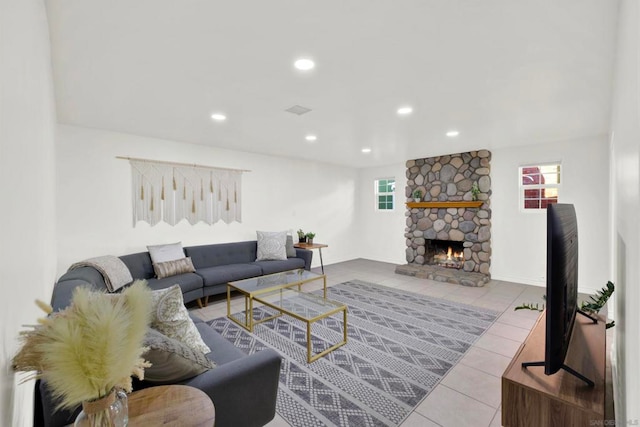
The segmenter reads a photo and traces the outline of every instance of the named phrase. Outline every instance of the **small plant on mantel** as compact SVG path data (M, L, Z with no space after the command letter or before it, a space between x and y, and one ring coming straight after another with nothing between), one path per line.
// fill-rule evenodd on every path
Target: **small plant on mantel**
M581 304L580 309L588 313L599 313L613 293L615 289L615 285L610 281L608 281L607 285L604 287L594 295L589 297L590 301L583 301ZM524 303L519 306L515 307L514 310L528 309L541 312L545 310L545 305L543 303L540 307L538 303ZM606 330L616 325L614 320L606 324ZM546 295L543 295L543 299L546 300Z
M480 190L477 182L475 182L472 184L471 191L470 189L472 201L477 201L478 199L478 195L480 194Z
M419 189L417 189L413 191L413 198L415 202L420 202L423 194L422 195L422 191Z

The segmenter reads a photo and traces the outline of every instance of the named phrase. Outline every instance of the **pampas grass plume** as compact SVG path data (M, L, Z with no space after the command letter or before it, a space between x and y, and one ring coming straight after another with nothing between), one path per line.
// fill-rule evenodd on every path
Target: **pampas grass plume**
M151 292L144 281L136 281L120 294L109 294L91 291L87 288L75 288L71 305L64 310L53 314L41 324L23 334L24 345L14 359L14 369L25 371L36 370L36 376L46 381L54 399L58 399L58 408L72 408L84 401L92 400L106 395L115 387L131 392L131 374L142 378L145 367L151 366L141 357L145 350L142 344L150 320ZM37 304L46 312L46 304Z

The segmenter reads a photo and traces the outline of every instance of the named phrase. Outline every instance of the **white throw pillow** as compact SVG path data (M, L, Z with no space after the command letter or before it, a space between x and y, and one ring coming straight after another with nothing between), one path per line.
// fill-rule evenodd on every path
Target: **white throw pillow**
M156 245L147 246L153 265L154 264L185 258L185 254L180 241L172 244Z
M185 306L184 305L182 292L180 286L176 284L169 288L155 291L152 292L152 306L151 327L165 335L181 342L193 349L208 354L211 350L202 339Z
M257 257L256 261L273 260L286 260L287 258L286 246L287 232L286 231L278 232L267 232L257 231Z

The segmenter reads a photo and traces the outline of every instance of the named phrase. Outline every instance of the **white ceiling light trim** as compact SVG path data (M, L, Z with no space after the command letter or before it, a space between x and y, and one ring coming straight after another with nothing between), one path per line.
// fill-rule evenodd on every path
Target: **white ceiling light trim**
M451 131L446 132L446 136L449 137L455 137L459 135L459 131L455 130L451 130Z
M371 153L372 149L370 148L366 147L361 149L361 152L366 154Z
M213 113L211 116L212 119L216 121L224 121L227 119L226 115L225 115L221 113Z
M315 63L312 59L306 58L298 58L294 63L294 67L297 69L301 71L307 71L311 70L315 68Z
M310 134L305 136L305 140L312 142L316 141L317 140L317 136L313 134Z

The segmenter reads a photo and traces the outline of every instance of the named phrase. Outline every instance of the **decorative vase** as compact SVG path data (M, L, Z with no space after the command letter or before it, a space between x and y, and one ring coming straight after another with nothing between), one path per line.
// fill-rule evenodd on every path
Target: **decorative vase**
M114 388L109 394L97 399L83 402L81 411L74 424L75 427L127 427L128 423L128 407L127 396L125 392L121 390L116 391Z
M420 202L420 198L418 197L414 197L414 202Z
M313 238L307 238L307 244L312 245L313 243Z
M299 237L299 243L306 243L307 240L306 236L304 237Z

